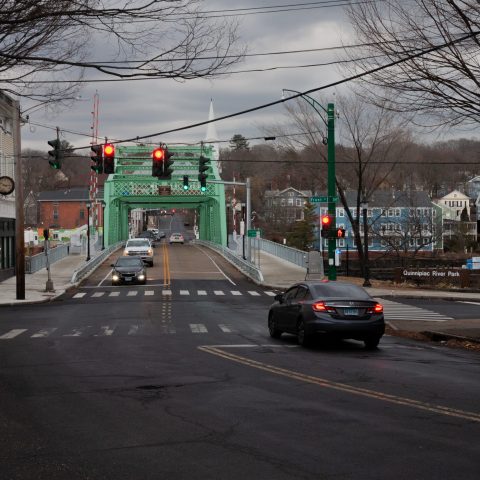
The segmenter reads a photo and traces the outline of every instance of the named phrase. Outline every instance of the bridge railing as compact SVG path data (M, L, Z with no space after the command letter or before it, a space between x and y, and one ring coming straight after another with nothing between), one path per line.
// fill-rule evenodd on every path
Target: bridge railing
M92 272L101 265L100 264L114 252L125 245L125 241L121 241L110 246L105 248L105 250L101 250L99 254L92 258L81 267L74 271L70 281L71 284L75 284L80 281L86 276Z
M201 240L194 240L194 243L198 245L203 245L217 252L221 255L228 261L233 264L241 271L246 275L253 280L258 283L263 283L264 279L261 270L251 263L238 256L230 249L209 241Z
M282 259L304 268L307 268L307 260L308 256L307 252L283 245L278 243L263 239L255 239L255 245L259 246L260 250L264 251Z

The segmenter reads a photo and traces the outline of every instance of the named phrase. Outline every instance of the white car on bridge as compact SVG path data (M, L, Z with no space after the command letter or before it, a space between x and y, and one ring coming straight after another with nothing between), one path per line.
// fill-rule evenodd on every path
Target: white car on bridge
M125 256L137 256L141 257L143 261L153 267L153 248L151 243L149 239L145 238L136 238L134 239L129 239L126 244L123 254Z

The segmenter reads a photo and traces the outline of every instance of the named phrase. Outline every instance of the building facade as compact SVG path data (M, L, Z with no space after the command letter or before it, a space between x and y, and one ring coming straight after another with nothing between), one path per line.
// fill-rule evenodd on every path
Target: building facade
M0 194L0 281L15 274L15 189L11 194L5 195ZM15 142L14 133L17 129L14 124L15 110L19 105L7 95L0 91L0 177L7 177L15 181Z
M288 224L297 221L303 220L304 216L304 207L306 203L312 195L311 191L300 191L292 187L281 190L269 190L265 192L265 219L270 222L275 223L284 223Z

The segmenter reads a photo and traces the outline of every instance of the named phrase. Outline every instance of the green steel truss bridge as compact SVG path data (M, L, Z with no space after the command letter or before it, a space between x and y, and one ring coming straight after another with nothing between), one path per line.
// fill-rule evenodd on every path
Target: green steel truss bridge
M105 217L105 246L128 239L129 231L129 211L136 208L155 209L185 208L196 209L198 213L199 239L208 240L225 246L227 242L224 184L208 182L212 180L220 181L217 160L213 146L193 147L168 147L169 152L174 153L173 173L170 180L159 179L152 176L152 152L157 146L117 146L115 157L115 169L104 184ZM199 161L201 155L210 159L206 192L201 192L197 177ZM183 178L186 174L189 178L189 190L185 191L183 187Z

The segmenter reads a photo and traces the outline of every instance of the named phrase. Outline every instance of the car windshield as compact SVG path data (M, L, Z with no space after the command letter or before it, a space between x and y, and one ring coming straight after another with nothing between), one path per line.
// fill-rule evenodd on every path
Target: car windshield
M129 247L149 247L150 245L149 241L147 240L137 239L139 240L130 240L128 241L126 246Z
M130 257L121 257L117 259L115 266L118 267L126 267L143 266L143 262L140 258Z
M316 298L337 298L357 300L370 300L371 298L367 292L361 287L349 284L333 283L324 283L320 284L314 285L311 288Z

